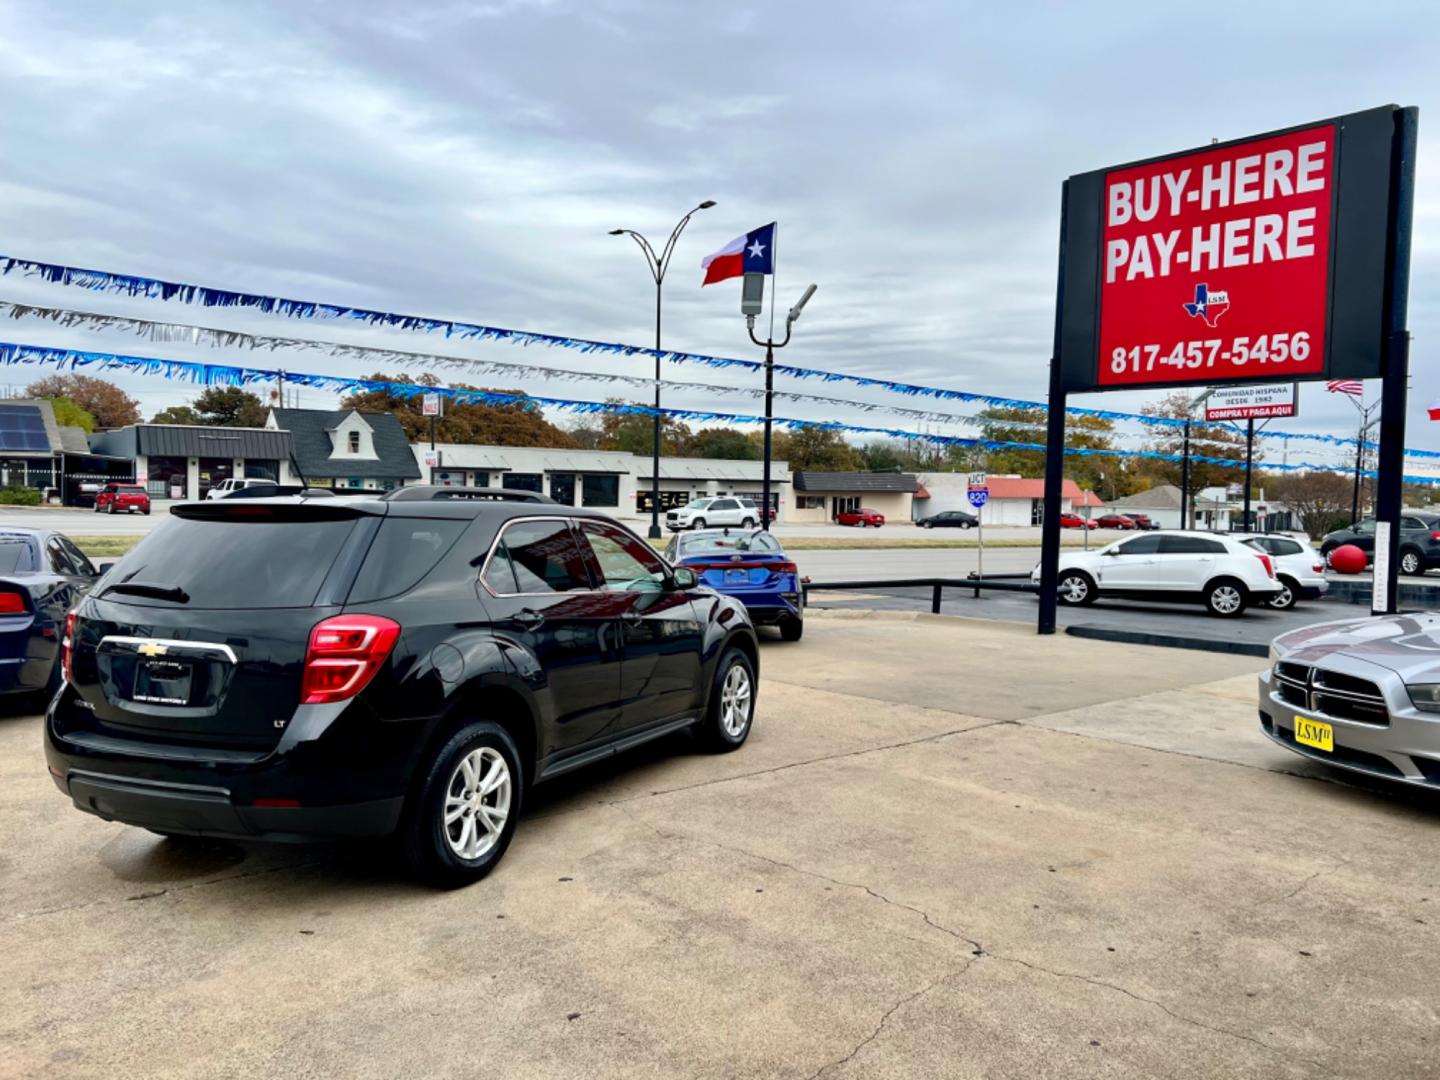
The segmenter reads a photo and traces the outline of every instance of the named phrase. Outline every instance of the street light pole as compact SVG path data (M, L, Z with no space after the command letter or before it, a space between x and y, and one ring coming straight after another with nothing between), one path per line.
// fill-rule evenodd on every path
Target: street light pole
M655 373L653 431L651 502L651 522L648 533L649 538L656 539L662 535L659 523L659 465L661 438L661 349L663 281L679 236L695 212L715 206L715 200L705 200L684 216L674 228L661 254L657 256L647 239L637 231L621 228L610 230L610 235L627 235L634 239L644 255L656 285L655 318Z
M811 284L795 307L790 309L785 322L785 335L783 341L775 342L772 335L762 342L755 334L755 315L747 315L747 329L752 342L757 345L764 345L766 349L765 369L765 392L762 485L761 528L766 529L770 528L771 514L770 505L772 445L773 387L774 350L786 346L790 342L793 325L815 291L817 287Z

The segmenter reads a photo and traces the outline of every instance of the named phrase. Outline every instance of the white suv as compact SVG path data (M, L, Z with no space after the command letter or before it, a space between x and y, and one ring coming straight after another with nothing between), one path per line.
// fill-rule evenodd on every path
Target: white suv
M666 525L672 531L732 526L751 528L759 523L760 516L758 508L753 501L733 496L720 496L694 499L683 508L666 512Z
M1088 604L1100 597L1125 597L1141 599L1203 602L1213 614L1226 617L1239 616L1251 601L1268 603L1282 592L1271 556L1229 536L1178 531L1154 531L1120 540L1094 552L1067 552L1060 557L1058 585L1060 602L1074 606ZM1032 573L1032 581L1039 582L1039 566Z
M209 488L206 495L206 500L216 500L248 487L264 485L274 485L277 481L261 478L227 478Z
M1325 560L1305 539L1279 534L1261 534L1246 537L1243 542L1258 550L1270 554L1275 561L1277 578L1282 587L1281 592L1268 603L1273 609L1288 610L1299 600L1319 599L1328 591L1328 582L1325 576Z

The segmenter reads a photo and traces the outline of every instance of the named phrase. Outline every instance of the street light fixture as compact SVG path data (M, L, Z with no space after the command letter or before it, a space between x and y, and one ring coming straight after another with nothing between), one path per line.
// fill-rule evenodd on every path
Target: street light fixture
M679 221L673 230L661 254L657 256L647 239L635 230L618 228L608 231L611 236L627 235L634 239L644 254L656 286L655 329L655 386L654 407L651 506L651 524L647 535L653 540L662 536L659 524L659 466L661 431L660 415L661 399L661 364L659 354L661 350L661 321L663 281L680 234L695 212L714 207L717 202L707 199L699 204Z
M772 335L763 342L755 335L755 319L759 309L754 306L758 302L763 291L763 275L746 273L742 296L742 313L746 318L748 332L753 343L766 346L765 373L765 397L761 523L762 528L769 529L771 516L770 503L772 444L773 386L774 350L789 344L793 326L817 289L816 284L809 285L799 301L787 312L784 340L775 342Z

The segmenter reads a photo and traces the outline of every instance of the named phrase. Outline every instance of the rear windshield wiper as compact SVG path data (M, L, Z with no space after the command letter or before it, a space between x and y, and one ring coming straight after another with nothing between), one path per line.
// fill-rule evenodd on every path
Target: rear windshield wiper
M190 596L184 589L178 586L128 581L115 584L105 589L100 596L118 593L172 601L179 603L188 603Z

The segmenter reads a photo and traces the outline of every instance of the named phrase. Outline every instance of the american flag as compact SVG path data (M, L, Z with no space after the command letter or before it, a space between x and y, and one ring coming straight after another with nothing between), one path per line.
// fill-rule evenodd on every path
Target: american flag
M1361 380L1327 380L1326 387L1327 391L1347 394L1358 397L1363 397L1364 389Z

